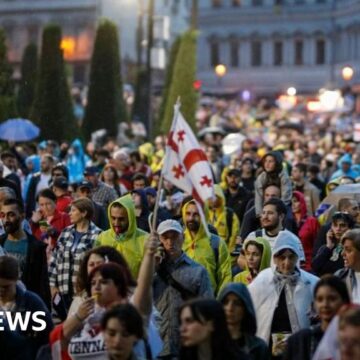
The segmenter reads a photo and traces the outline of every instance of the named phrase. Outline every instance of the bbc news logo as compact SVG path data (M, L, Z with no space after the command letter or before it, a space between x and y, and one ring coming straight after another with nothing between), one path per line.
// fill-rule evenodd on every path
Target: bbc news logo
M31 311L22 312L0 311L0 332L5 330L16 331L19 329L22 331L29 331L29 325L31 322L31 330L35 332L39 332L45 330L47 325L45 319L47 314L43 311L29 312Z

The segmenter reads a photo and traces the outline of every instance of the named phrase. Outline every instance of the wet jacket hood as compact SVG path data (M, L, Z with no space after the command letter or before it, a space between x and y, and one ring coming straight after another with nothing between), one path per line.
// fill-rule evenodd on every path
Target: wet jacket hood
M245 315L242 321L242 331L243 331L251 335L255 335L257 328L256 318L255 311L251 297L246 285L239 283L231 283L226 285L220 293L218 297L218 300L223 303L227 295L231 293L237 296L242 302L244 306L245 311Z
M149 212L149 205L147 199L146 193L144 189L135 189L137 190L133 190L132 193L135 193L139 195L141 199L142 209L142 214L148 214Z
M250 239L245 241L243 246L244 250L246 249L249 243L254 243L254 242L258 244L262 247L262 255L260 263L259 272L265 269L270 267L271 263L271 247L269 241L266 239L261 237L257 237L254 239ZM247 266L246 266L245 270L249 270Z
M279 173L282 171L283 167L283 156L280 151L270 151L263 156L261 160L261 164L263 165L266 158L266 157L271 156L275 159L276 163L276 167L274 172Z
M301 212L301 219L302 219L307 216L307 208L305 200L303 193L302 193L298 191L293 191L293 196L300 202Z
M118 235L118 236L127 238L132 236L135 232L137 228L136 222L135 209L131 194L126 194L128 195L123 196L112 202L108 208L108 216L111 232L114 237L116 237L117 236L112 224L110 211L114 204L119 204L126 209L129 223L127 231L123 233Z
M182 220L185 227L185 232L184 230L185 236L191 237L189 229L187 228L186 221L186 215L185 217L186 211L188 206L193 204L196 206L195 202L192 200L188 201L190 202L185 203L182 209ZM194 240L197 239L198 239L208 236L205 234L207 234L202 222L200 218L200 226L198 231L196 235ZM208 212L207 207L204 209L205 213L205 218L208 218Z

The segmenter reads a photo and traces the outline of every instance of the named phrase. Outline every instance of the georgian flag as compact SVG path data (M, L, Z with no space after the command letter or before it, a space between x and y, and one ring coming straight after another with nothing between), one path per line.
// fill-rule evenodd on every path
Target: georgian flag
M214 198L214 188L213 177L210 165L203 150L200 146L194 134L182 115L179 109L180 105L176 103L175 108L174 116L167 143L164 164L162 171L164 178L186 193L192 195L194 199L203 205L207 199Z

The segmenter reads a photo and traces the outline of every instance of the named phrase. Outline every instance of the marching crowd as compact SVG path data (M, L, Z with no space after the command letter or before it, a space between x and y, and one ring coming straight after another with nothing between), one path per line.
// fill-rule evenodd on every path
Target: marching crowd
M352 138L351 123L357 119L352 111L340 114L311 114L305 111L287 113L262 101L253 107L231 101L202 102L197 114L198 138L212 170L215 196L204 204L205 224L195 200L166 180L159 188L167 136L158 136L153 143L137 143L134 139L122 144L110 138L100 144L93 141L84 146L80 140L59 144L51 140L35 144L10 144L0 154L0 311L14 313L44 311L47 327L42 330L11 330L5 318L0 318L5 331L0 331L0 347L3 359L109 359L116 360L161 359L165 360L186 359L290 359L360 359L360 213L357 183L360 179L360 149ZM225 140L226 132L240 132L244 135L243 141L230 151ZM157 222L152 221L158 196Z

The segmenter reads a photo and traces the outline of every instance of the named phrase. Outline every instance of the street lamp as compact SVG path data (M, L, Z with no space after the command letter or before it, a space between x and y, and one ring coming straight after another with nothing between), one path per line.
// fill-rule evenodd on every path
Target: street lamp
M289 87L287 90L287 95L290 96L295 96L297 92L297 89L294 87Z
M341 71L343 80L347 82L351 80L353 78L354 74L354 69L350 66L344 66Z
M217 77L217 85L221 86L220 85L222 84L222 79L225 75L227 71L227 70L226 66L222 64L219 64L215 66L215 73Z

